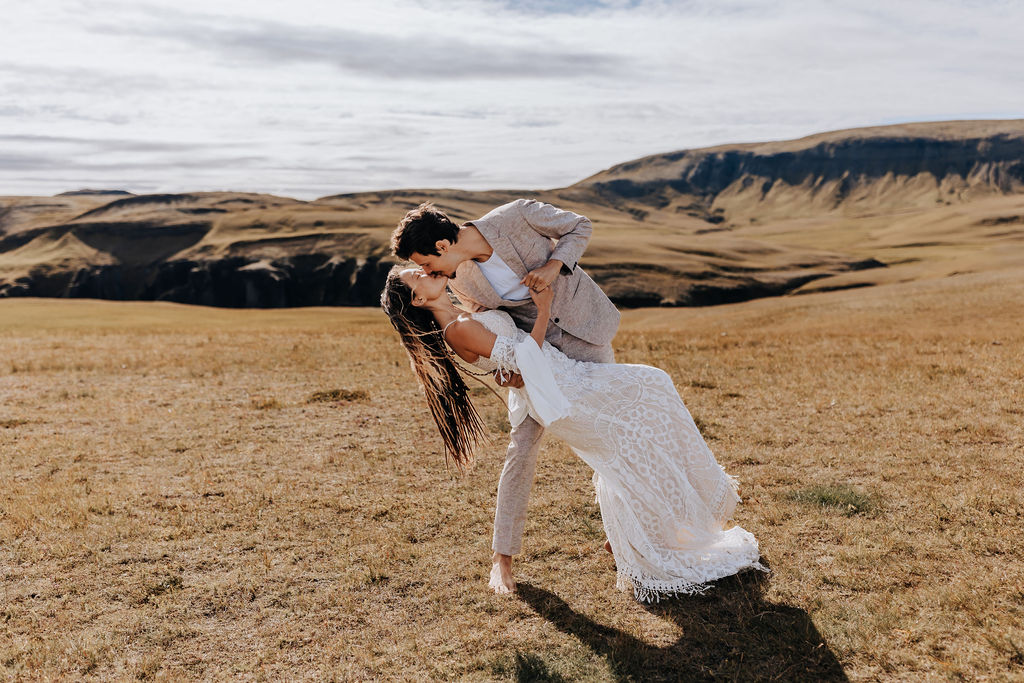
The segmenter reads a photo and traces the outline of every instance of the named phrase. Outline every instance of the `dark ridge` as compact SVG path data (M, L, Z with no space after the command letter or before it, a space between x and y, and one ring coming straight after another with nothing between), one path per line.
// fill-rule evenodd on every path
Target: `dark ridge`
M668 189L680 194L712 198L737 181L752 184L755 178L764 180L760 190L763 197L775 182L781 181L793 186L808 184L815 186L831 181L840 181L835 200L842 201L858 182L877 180L888 174L910 177L926 172L938 179L955 176L965 179L975 174L983 174L987 184L1007 194L1024 182L1024 136L1003 133L985 137L954 139L896 136L826 141L798 151L761 152L743 148L682 151L616 166L579 183L605 195L654 203L663 201L663 192ZM640 178L622 177L635 172Z
M200 207L192 207L190 208L176 208L176 212L192 215L201 215L215 213L221 214L228 213L228 210L220 208Z
M1019 223L1024 223L1024 215L1012 215L1010 216L1004 216L982 219L976 224L983 226L992 226Z
M220 200L214 203L218 205L232 203L256 204L260 203L253 199L242 197L234 198Z
M587 270L613 302L622 307L656 306L677 306L692 307L736 303L758 298L791 294L803 285L814 280L830 277L844 272L887 267L883 262L871 258L856 260L841 260L831 263L792 264L792 270L782 273L757 267L708 264L698 264L686 270L658 264L628 263L592 267Z
M185 259L140 265L124 265L89 266L63 272L45 272L8 283L0 283L0 297L33 297L96 298L118 300L155 300L230 308L276 308L306 306L376 306L391 262L374 258L358 259L337 259L327 254L312 254L285 258L267 262L246 258L231 258L208 261Z
M890 248L918 248L944 246L950 246L950 243L938 241L923 241L919 242L912 242L899 244L895 244Z
M481 192L449 189L398 189L392 190L367 191L354 193L345 193L323 196L312 201L317 202L339 200L355 200L374 204L378 204L390 201L397 204L402 202L395 200L406 200L406 204L413 208L423 201L429 200L439 205L443 200L457 201L480 202ZM493 190L485 193L494 198L506 198L508 202L519 197L536 198L540 193L534 190Z
M864 270L887 267L887 264L873 258L869 258L860 261L856 261L848 264L849 270L854 271Z
M698 256L720 260L737 260L737 257L732 255L713 251L689 248L675 247L666 247L666 250L676 253Z
M823 286L817 287L811 290L804 290L793 292L792 294L797 296L815 293L838 291L875 286L871 283L863 283L852 283L840 285Z
M162 261L198 243L210 231L211 225L208 221L167 225L159 224L86 223L69 225L69 231L83 243L97 250L108 253L125 266L148 266Z
M68 191L53 195L57 197L66 196L81 196L104 195L121 195L134 196L134 193L122 190L85 189L79 189L81 190Z
M71 230L70 226L59 225L57 226L49 226L25 230L9 235L0 235L0 253L13 251L23 246L41 235L48 233L53 233L53 238L58 239Z
M150 204L170 204L191 201L196 201L200 198L191 194L152 194L148 195L133 196L116 200L83 213L71 220L77 220L111 210Z

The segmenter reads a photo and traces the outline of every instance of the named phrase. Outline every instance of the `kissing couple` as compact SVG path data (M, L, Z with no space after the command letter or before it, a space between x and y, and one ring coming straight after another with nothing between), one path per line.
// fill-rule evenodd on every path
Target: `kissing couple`
M429 202L407 213L392 235L392 253L416 267L395 266L388 274L380 302L408 354L449 457L461 468L470 462L485 430L454 356L484 372L509 389L508 406L512 431L497 491L490 586L497 594L515 591L511 557L519 553L541 439L546 430L567 443L594 471L593 482L607 540L604 547L614 554L618 587L644 603L670 595L701 593L715 580L751 568L764 570L755 536L738 526L726 527L739 501L738 484L716 461L666 372L652 366L615 363L611 344L621 315L599 286L577 265L593 232L591 222L584 216L532 199L517 199L460 226ZM465 308L453 304L448 288Z

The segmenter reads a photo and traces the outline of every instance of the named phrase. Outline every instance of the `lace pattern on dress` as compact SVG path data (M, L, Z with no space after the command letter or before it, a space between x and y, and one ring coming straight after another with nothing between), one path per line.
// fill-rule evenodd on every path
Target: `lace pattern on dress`
M631 591L637 601L648 602L672 596L705 592L720 578L748 569L765 571L754 535L739 527L725 528L739 500L736 482L716 460L668 374L652 366L577 362L546 342L541 346L553 379L571 406L570 414L548 425L551 435L564 441L594 470L594 484L604 528L615 554L618 588ZM503 310L472 314L497 336L490 358L479 358L476 364L481 369L520 373L515 356L516 346L528 337Z
M497 335L489 359L497 365L497 369L503 382L507 381L512 373L518 373L518 368L516 364L514 347L515 341L512 337L501 335Z

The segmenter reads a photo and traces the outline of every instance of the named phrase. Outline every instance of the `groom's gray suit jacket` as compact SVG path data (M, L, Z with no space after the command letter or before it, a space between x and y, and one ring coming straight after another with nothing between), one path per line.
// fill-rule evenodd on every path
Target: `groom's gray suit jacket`
M614 354L610 343L618 327L620 315L614 305L591 278L577 266L592 232L591 222L585 217L532 199L520 199L496 208L481 218L466 223L476 227L501 259L520 277L556 258L565 265L553 283L554 295L546 339L576 361L614 362ZM520 553L529 495L535 472L543 426L528 417L513 429L498 487L492 548L500 554L511 555ZM499 308L508 312L521 329L531 330L538 312L532 301L507 301L497 294L474 261L466 261L459 266L449 286L472 312Z
M620 313L600 288L578 265L592 232L591 221L584 216L531 199L519 199L494 209L481 218L465 223L476 227L498 255L520 278L554 258L565 264L552 285L554 293L547 339L557 346L562 331L592 344L603 345L610 343L618 328ZM488 282L476 262L469 260L460 265L449 285L461 302L474 312L499 308L507 311L520 327L529 331L536 319L536 308L531 300L511 301L502 299Z

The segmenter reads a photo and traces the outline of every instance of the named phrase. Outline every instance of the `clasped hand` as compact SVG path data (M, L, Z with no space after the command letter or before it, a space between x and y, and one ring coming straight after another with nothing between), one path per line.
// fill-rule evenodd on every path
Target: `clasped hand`
M549 315L550 311L551 303L553 299L553 290L550 286L538 291L531 289L530 294L532 299L536 305L540 314L544 316ZM505 387L522 388L524 385L522 378L519 374L513 373L509 376L507 380L503 380L500 371L495 371L494 376L495 380L500 386Z
M557 260L550 260L542 266L531 271L530 270L520 283L526 285L531 291L540 291L550 287L557 277L563 264Z
M492 374L495 381L499 386L519 389L524 387L524 382L520 374L506 372L503 374L499 369Z
M551 284L557 276L561 265L559 261L550 261L544 265L530 272L521 280L521 284L525 284L529 289L530 297L541 312L549 312L554 293Z
M557 276L561 265L559 261L549 261L546 265L529 272L520 282L528 287L531 298L540 311L547 313L550 309L554 294L550 286ZM524 384L521 375L513 373L502 377L501 371L496 371L493 376L496 383L503 387L522 388Z

